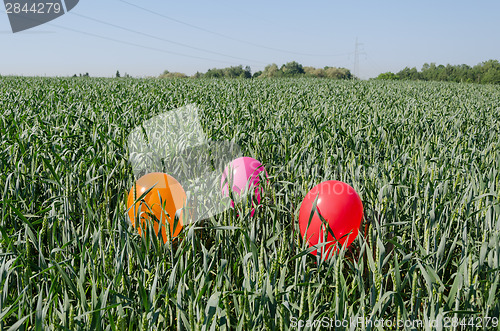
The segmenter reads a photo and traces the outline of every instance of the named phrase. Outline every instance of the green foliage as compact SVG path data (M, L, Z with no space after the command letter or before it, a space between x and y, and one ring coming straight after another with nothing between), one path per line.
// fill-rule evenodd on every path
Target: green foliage
M248 78L252 78L251 69L247 65L244 69L240 64L239 66L234 66L221 69L209 69L205 74L201 74L197 73L196 78Z
M75 74L71 77L90 77L89 73L88 72L84 74L82 74L80 73L79 75Z
M291 330L293 320L368 318L377 319L424 320L500 316L500 171L500 91L496 86L429 82L341 81L322 79L186 80L22 78L4 77L0 81L0 195L0 329L104 329L117 330L161 329ZM179 238L164 245L149 228L145 237L139 236L126 217L126 197L135 180L128 162L127 137L132 129L154 116L189 103L197 103L203 110L202 125L209 140L231 140L241 145L244 155L255 157L264 164L270 176L254 218L245 203L212 218L186 226ZM353 185L364 203L364 218L361 230L352 247L327 261L309 254L300 234L297 221L300 204L306 192L321 181L335 178Z
M202 73L198 72L191 77L196 78L240 78L244 79L253 78L269 78L292 77L312 77L338 79L352 79L353 77L348 69L344 68L326 67L318 69L311 67L304 67L296 61L292 61L282 65L280 68L274 63L266 66L263 71L259 71L252 75L250 66L243 67L242 65L229 67L220 69L216 68L209 69L206 73ZM179 78L188 77L184 74L180 73L171 73L166 70L159 78Z
M405 68L396 74L401 80L414 80L437 81L466 82L473 83L473 82L487 84L500 84L500 64L498 60L489 60L470 68L467 64L457 65L438 65L437 67L435 63L428 64L426 62L419 73L416 68Z
M210 69L202 76L205 78L222 78L224 77L224 73L223 69L217 69L213 68L215 69Z
M402 80L418 80L420 76L419 75L418 71L415 67L411 68L405 67L405 68L397 73L397 76Z
M391 72L385 72L387 73L382 73L377 76L377 79L382 80L399 80L399 76L398 75Z
M182 73L178 72L170 72L167 70L166 70L158 77L161 78L187 78L188 76Z
M351 74L349 70L345 68L341 68L329 67L328 66L324 68L324 74L326 78L341 79L351 79L355 77L351 75Z
M301 75L305 73L303 68L301 64L297 63L296 61L292 61L282 65L281 69L280 69L283 74L284 77L291 77Z
M263 78L282 77L282 73L281 71L275 63L272 64L268 65L267 65L262 73L259 77Z
M304 68L304 72L307 77L311 77L324 78L325 76L325 74L324 69L312 67L313 66L307 66L305 67Z
M197 71L196 74L195 74L191 77L196 78L201 78L203 77L203 73L201 73Z
M262 76L263 71L258 71L254 73L252 77L253 78L258 78L261 74Z
M480 82L485 83L500 84L500 62L497 60L488 60L490 61L483 62L480 67L480 70L477 70L482 73L482 77L480 77Z
M264 72L258 77L297 77L301 76L308 77L326 78L337 79L349 79L353 78L349 70L344 68L327 67L321 68L316 68L308 66L304 67L300 64L294 61L286 63L279 68L276 64L273 64L266 66Z

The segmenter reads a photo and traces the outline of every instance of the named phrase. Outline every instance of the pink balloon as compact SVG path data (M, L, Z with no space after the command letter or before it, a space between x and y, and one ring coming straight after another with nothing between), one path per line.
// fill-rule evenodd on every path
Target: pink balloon
M221 185L222 195L225 197L229 197L229 183L232 183L232 190L236 195L243 196L247 194L253 187L254 190L254 196L258 203L260 203L261 199L259 187L259 175L261 172L265 172L267 178L267 173L261 163L256 159L249 157L240 157L230 162L230 163L224 170L221 180ZM251 216L253 216L256 210L252 207ZM232 201L230 206L234 207L234 201Z

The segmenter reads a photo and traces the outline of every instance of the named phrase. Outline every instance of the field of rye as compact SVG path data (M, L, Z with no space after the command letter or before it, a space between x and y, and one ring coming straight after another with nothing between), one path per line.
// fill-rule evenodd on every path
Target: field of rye
M423 82L335 81L316 79L244 80L186 80L2 77L0 87L0 330L82 329L129 330L169 329L174 330L292 330L298 321L363 319L422 320L458 321L453 329L491 329L500 312L500 86ZM128 159L127 136L134 127L156 115L188 104L196 104L202 111L202 125L208 139L233 141L242 147L243 154L260 160L269 174L261 204L252 218L246 205L185 227L179 238L165 245L150 232L141 238L126 217L126 197L135 179ZM316 184L331 179L347 182L358 192L365 208L361 231L351 247L327 260L309 254L298 229L298 213L303 196Z

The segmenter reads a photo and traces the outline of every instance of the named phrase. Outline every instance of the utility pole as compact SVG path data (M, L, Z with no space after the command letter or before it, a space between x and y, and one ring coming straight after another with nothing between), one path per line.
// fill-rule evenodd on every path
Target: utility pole
M355 45L354 58L353 75L356 76L357 76L357 74L359 63L358 46L358 38L356 37Z
M367 54L364 52L360 52L360 50L359 46L360 46L364 45L362 43L358 43L358 38L356 37L355 45L354 58L353 75L356 77L358 77L359 73L359 55L362 54Z

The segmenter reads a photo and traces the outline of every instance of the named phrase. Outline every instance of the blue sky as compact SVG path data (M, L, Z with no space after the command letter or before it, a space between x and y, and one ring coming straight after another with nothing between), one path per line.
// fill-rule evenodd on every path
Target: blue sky
M188 26L137 8L118 0L80 0L79 4L70 12L52 22L26 31L12 34L4 6L0 12L0 42L2 46L0 74L63 76L88 72L93 76L112 77L117 70L139 77L159 75L164 70L184 72L190 74L216 67L220 68L233 65L249 65L253 71L262 70L266 64L275 63L279 65L294 60L302 64L316 67L333 66L353 69L355 40L360 43L359 74L360 78L370 78L386 71L396 72L407 66L421 68L424 63L453 64L476 64L489 59L500 59L500 1L265 1L239 2L226 0L204 1L149 1L125 0L154 12L197 27ZM127 30L97 22L104 21ZM130 44L119 43L113 40L119 40ZM185 47L174 43L180 43L191 47Z

